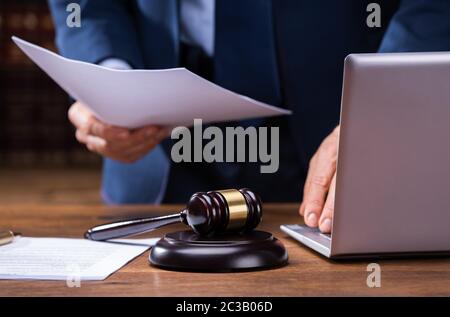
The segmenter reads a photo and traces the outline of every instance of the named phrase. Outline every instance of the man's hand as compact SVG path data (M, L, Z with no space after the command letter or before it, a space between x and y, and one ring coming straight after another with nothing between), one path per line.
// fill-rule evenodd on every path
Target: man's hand
M334 212L335 193L336 181L336 166L338 150L339 130L339 125L322 143L310 161L308 173L304 188L303 202L301 204L299 212L304 218L307 225L311 227L318 227L323 233L330 233L332 228L332 219Z
M70 108L68 114L69 119L76 128L76 137L79 142L85 144L87 148L91 151L124 163L131 163L141 158L156 146L170 134L170 129L166 127L160 127L152 125L133 130L109 125L98 120L90 110L86 106L79 102L75 102Z

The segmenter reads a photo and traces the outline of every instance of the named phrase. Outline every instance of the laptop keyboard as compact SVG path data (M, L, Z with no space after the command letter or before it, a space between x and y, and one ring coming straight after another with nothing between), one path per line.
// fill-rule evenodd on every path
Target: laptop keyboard
M281 228L284 232L303 244L324 255L327 257L329 257L331 253L331 235L322 233L320 231L318 228L311 228L304 225L282 225Z

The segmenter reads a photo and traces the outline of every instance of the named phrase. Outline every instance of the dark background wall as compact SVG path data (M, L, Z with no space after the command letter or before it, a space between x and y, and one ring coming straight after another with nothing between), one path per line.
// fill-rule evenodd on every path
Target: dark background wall
M77 143L74 137L74 131L67 118L67 112L69 105L69 100L66 94L46 75L21 52L11 40L11 35L16 35L36 44L55 51L53 22L45 0L0 0L0 166L13 166L17 167L26 166L57 166L62 167L99 166L100 158L90 153Z

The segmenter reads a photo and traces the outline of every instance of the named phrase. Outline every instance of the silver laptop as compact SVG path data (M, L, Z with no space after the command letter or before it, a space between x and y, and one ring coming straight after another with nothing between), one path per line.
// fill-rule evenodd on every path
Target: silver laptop
M281 229L298 241L329 258L398 256L403 255L435 255L450 254L450 52L432 53L351 54L345 60L341 115L341 126L338 157L335 211L331 236L320 233L317 229L311 229L301 225L282 225Z

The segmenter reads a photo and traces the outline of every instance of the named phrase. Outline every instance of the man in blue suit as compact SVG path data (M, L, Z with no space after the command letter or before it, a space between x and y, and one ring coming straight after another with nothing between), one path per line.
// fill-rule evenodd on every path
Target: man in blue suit
M165 127L149 126L133 131L108 125L95 118L85 105L75 102L69 112L69 118L77 128L76 137L91 150L104 156L103 193L105 201L112 203L139 203L184 202L193 192L228 187L250 187L260 194L265 201L296 201L303 199L300 210L307 224L326 232L330 232L334 201L334 177L336 166L339 115L343 62L346 54L362 52L389 52L450 50L450 0L378 0L382 16L380 27L369 27L366 22L369 13L366 7L373 1L353 0L330 1L288 0L85 0L75 1L49 0L57 29L57 44L62 54L67 57L116 68L141 68L153 69L185 66L223 87L267 103L293 110L292 116L246 122L242 125L276 126L280 127L280 168L276 174L260 174L258 166L248 163L175 164L170 161L168 133ZM81 28L68 28L66 6L71 2L80 3L81 11Z

